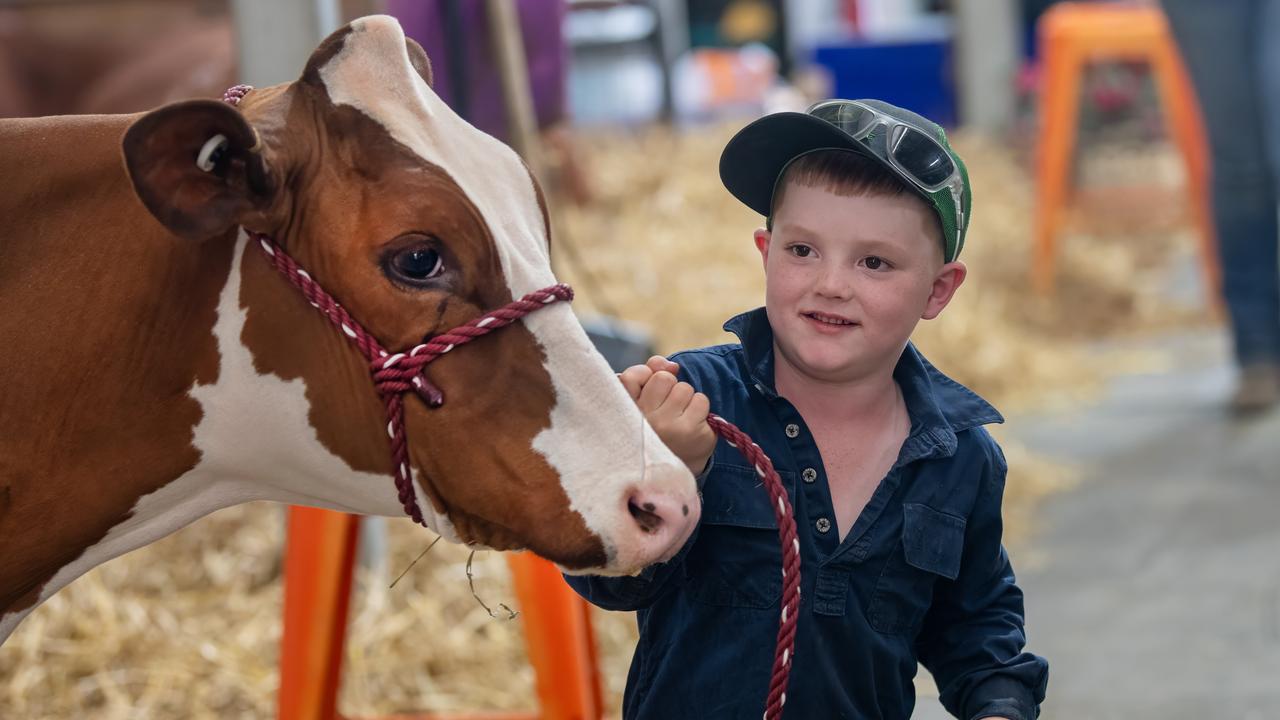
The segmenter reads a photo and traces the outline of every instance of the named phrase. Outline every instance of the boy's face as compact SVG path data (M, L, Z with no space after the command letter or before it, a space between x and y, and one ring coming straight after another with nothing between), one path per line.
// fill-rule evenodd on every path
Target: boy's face
M895 364L919 320L938 316L965 277L965 266L958 261L945 264L933 212L916 196L841 196L821 187L790 184L774 214L773 232L759 228L754 236L766 270L766 308L781 361L808 378L823 382L847 382L864 378Z

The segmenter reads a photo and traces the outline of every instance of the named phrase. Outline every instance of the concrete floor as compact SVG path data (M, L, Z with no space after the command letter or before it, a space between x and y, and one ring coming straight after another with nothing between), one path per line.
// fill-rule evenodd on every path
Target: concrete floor
M1222 337L1199 334L1161 340L1158 346L1176 360L1170 372L1116 378L1104 399L1093 407L1055 415L1010 419L1009 431L1036 451L1085 466L1085 478L1076 488L1045 501L1034 537L1012 553L1027 598L1029 649L1050 659L1049 697L1041 717L1077 720L1217 718L1280 720L1280 411L1248 422L1230 420L1221 409L1234 380ZM915 719L934 720L947 717L924 681Z

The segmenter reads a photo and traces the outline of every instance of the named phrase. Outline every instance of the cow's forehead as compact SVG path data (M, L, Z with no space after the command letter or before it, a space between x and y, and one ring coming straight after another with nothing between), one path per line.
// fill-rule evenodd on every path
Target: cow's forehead
M354 21L341 49L320 68L320 77L333 104L352 106L386 129L390 136L426 161L442 168L476 206L493 236L513 298L554 283L549 262L544 221L530 175L517 155L506 145L469 125L441 100L412 66L399 23L392 17L376 16Z

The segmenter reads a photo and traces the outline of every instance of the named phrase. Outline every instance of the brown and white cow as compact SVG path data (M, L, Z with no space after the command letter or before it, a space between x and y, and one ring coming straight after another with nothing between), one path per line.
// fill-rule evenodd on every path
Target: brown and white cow
M427 58L390 17L369 17L341 29L317 48L297 82L251 91L237 108L211 100L173 104L144 115L68 116L0 122L0 642L31 609L90 568L160 538L222 507L262 499L390 516L403 514L391 477L386 421L365 360L248 242L246 230L269 234L389 350L403 349L555 282L549 265L549 230L538 186L512 150L467 125L432 93ZM449 401L435 410L406 395L406 425L417 501L433 528L450 539L497 548L527 548L571 570L626 575L676 552L697 522L699 505L692 476L653 433L565 304L556 303L440 358L428 370ZM229 139L224 159L207 171L197 166L197 154L218 133Z

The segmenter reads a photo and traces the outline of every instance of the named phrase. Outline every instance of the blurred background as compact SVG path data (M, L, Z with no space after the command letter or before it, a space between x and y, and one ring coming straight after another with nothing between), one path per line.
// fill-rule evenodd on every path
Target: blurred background
M495 24L490 0L0 0L0 117L136 112L188 97L218 97L229 84L290 82L320 38L351 18L382 11L396 15L434 63L437 92L474 124L524 153L549 195L557 274L577 289L576 312L614 364L728 340L721 322L763 302L763 276L750 234L763 221L731 198L717 178L718 153L735 130L764 112L798 110L823 97L877 97L943 123L970 169L975 205L965 256L971 277L940 321L921 323L916 342L941 369L985 396L1008 416L996 433L1011 464L1005 503L1007 542L1027 598L1029 648L1051 661L1047 718L1280 718L1280 412L1280 357L1242 349L1242 328L1280 309L1240 310L1240 297L1276 281L1275 194L1269 194L1271 220L1243 233L1223 215L1224 169L1268 158L1272 124L1247 115L1280 91L1278 69L1251 65L1256 44L1276 22L1247 16L1270 2L1203 2L1192 16L1173 16L1188 3L1057 3L1046 0L517 0L505 30ZM250 505L224 511L90 573L35 611L0 650L0 718L256 718L274 715L280 653L284 513L278 506ZM521 622L493 619L478 602L517 604L502 556L477 553L468 587L466 550L440 544L389 588L433 538L406 520L366 521L338 703L350 718L430 711L532 709L538 704ZM608 713L615 714L636 637L631 614L592 614ZM946 718L922 669L916 718ZM1195 49L1197 27L1215 36L1226 49ZM1259 192L1273 182L1266 168L1245 184ZM1224 132L1248 146L1228 158ZM1229 26L1251 38L1232 44Z

